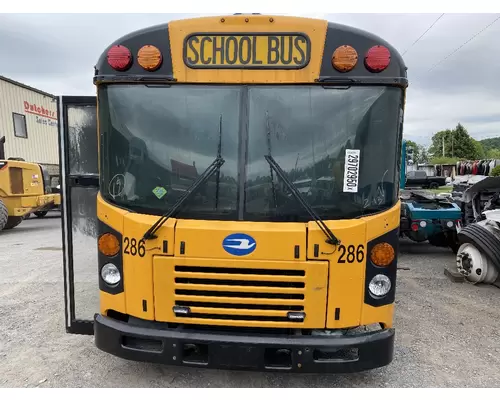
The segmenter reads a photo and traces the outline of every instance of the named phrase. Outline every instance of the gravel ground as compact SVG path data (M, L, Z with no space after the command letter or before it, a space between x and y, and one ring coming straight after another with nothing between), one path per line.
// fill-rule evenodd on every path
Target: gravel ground
M144 363L129 362L101 352L94 347L93 338L66 334L64 327L61 242L60 220L57 216L44 219L31 218L13 230L0 233L0 387L269 387L500 387L500 344L500 292L498 288L450 282L443 274L443 266L453 264L454 258L449 250L405 242L401 246L400 266L411 269L399 271L395 325L396 329L396 346L394 360L388 367L363 373L350 375L298 375L254 373L192 369L179 369ZM92 278L86 284L92 287Z

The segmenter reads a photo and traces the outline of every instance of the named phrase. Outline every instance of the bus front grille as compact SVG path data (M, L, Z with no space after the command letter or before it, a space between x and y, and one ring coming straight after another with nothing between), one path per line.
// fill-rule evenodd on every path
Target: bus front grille
M185 324L259 328L316 328L325 326L327 294L328 290L328 261L294 261L218 259L158 256L154 258L154 312L156 321Z
M183 266L177 265L174 272L175 304L179 310L186 311L177 313L178 318L230 321L302 322L298 320L291 320L288 316L290 312L304 312L306 285L306 271L302 269L270 269L226 267Z

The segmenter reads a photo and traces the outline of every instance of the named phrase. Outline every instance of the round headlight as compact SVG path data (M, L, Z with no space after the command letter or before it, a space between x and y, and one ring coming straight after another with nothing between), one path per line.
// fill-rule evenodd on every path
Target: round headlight
M114 264L109 263L105 265L104 265L102 269L101 270L101 276L102 278L108 285L113 286L119 283L121 278L120 273L118 269Z
M369 289L372 294L377 297L382 297L386 295L390 291L391 287L391 282L390 280L387 276L380 274L374 277L369 284Z
M424 228L427 226L427 222L425 221L421 221L420 224L421 227Z
M453 221L449 221L448 220L447 225L449 228L453 228L454 224Z

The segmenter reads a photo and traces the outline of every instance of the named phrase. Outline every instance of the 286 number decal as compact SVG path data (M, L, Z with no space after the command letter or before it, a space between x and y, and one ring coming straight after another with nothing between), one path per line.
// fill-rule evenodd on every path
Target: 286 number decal
M134 256L139 255L139 257L144 257L146 251L145 246L145 242L142 240L138 241L136 240L138 239L125 237L124 240L125 249L124 250L124 254L128 254Z
M353 245L346 246L342 245L338 248L341 253L338 260L338 263L353 263L356 261L359 263L363 262L365 257L364 245L359 245L357 248Z

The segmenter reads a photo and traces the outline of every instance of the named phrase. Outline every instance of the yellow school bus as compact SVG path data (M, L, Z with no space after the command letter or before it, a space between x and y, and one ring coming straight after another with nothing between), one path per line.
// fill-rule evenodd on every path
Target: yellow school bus
M407 73L404 62L393 46L371 33L323 20L274 15L240 14L173 21L125 35L105 49L95 66L96 97L59 97L66 302L66 331L94 335L97 348L124 359L206 368L302 372L355 372L384 366L392 362L395 332L393 322L398 250L400 157ZM307 182L306 188L297 188L295 182Z

